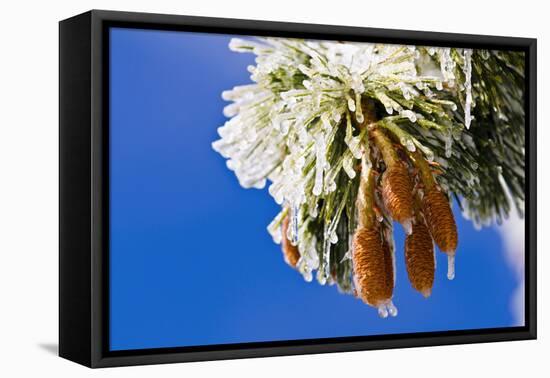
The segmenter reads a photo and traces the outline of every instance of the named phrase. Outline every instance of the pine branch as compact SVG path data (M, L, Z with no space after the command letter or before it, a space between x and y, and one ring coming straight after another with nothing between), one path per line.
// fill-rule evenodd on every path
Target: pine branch
M223 110L230 119L219 130L221 139L213 143L214 149L227 158L228 169L233 169L242 187L262 188L270 181L269 192L279 205L295 214L296 227L289 227L290 238L298 247L302 257L296 266L308 281L313 271L318 270L317 280L322 284L336 282L343 292L351 292L351 237L357 226L356 201L358 190L359 159L366 153L368 163L381 172L385 170L390 154L419 154L429 162L438 188L458 201L463 212L477 225L499 222L509 214L513 204L522 215L524 203L525 172L524 55L517 52L312 41L268 38L256 40L233 40L230 45L233 51L255 53L257 65L249 68L254 84L239 86L223 93L224 99L233 102ZM392 138L397 146L395 151L384 151L389 156L381 157L376 147L370 152L369 131L363 124L372 116L379 120L372 127L379 128ZM382 202L377 206L385 234L391 236L391 219ZM286 213L280 213L268 228L275 241L281 241L279 225Z

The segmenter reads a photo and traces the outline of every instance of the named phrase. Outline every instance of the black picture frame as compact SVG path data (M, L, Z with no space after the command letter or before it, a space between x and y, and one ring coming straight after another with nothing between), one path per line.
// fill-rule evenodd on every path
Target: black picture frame
M59 25L59 128L60 179L59 206L60 216L59 249L59 356L90 367L98 367L305 354L393 348L532 339L536 338L536 63L536 39L319 25L137 13L94 10L62 21ZM521 327L322 339L119 351L109 351L109 250L109 195L109 169L108 128L109 100L108 29L112 26L148 29L175 30L211 33L310 38L318 39L413 44L437 46L500 49L524 51L526 55L526 191L525 326Z

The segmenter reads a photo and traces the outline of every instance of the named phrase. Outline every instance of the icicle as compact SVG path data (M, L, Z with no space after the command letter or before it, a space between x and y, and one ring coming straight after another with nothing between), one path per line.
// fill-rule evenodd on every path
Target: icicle
M250 52L256 49L260 49L265 48L265 46L253 41L239 38L232 38L230 41L229 46L230 50L238 52Z
M228 159L226 162L226 166L229 170L234 171L239 166L239 162L231 159Z
M472 97L472 88L471 81L472 69L471 62L472 50L468 49L464 49L464 64L463 71L465 76L465 80L464 87L466 92L466 96L464 108L464 115L465 125L468 130L472 119L471 115Z
M342 166L344 170L350 179L354 179L356 177L356 173L353 166L354 161L353 156L352 156L348 154L344 156Z
M297 245L298 241L298 216L299 210L298 206L294 205L292 207L291 222L291 226L290 228L292 232L291 233L291 239L290 239L293 245Z
M356 105L354 101L351 97L348 97L347 100L348 109L352 112L355 112L356 108Z
M406 234L407 235L411 235L412 231L412 223L410 219L408 219L402 223L402 227L403 227Z
M396 307L392 301L390 300L388 304L387 305L387 309L390 316L395 317L397 316L398 312L397 308Z
M270 223L267 228L268 231L272 237L274 242L277 244L280 244L282 240L281 224L284 214L285 216L285 211L281 211Z
M313 207L312 205L309 209L309 216L312 218L316 218L318 215L318 205L316 200Z
M402 106L383 92L379 91L378 91L374 93L380 101L381 101L385 108L388 114L392 114L394 110L398 112L400 112L403 110Z
M272 236L273 240L276 244L280 244L282 240L282 233L280 227L278 227L277 230L273 231Z
M362 152L360 144L360 137L354 137L352 133L352 127L351 116L349 112L347 112L346 117L346 134L344 140L353 155L356 159L360 159L362 156Z
M454 60L451 56L451 48L442 48L438 50L438 54L440 62L440 68L444 81L451 87L453 87L455 78L454 72L456 64ZM436 86L437 90L442 90L442 83L437 81Z
M325 154L325 143L324 136L321 134L317 136L315 141L316 157L316 164L315 179L314 186L312 192L315 196L319 196L322 192L323 188L323 178L324 170L326 165Z
M312 271L306 268L302 274L305 281L307 282L311 282L313 279Z
M263 189L265 186L267 182L266 179L262 179L257 181L252 185L252 188L257 189Z
M325 285L327 280L325 275L324 274L320 268L317 272L316 277L317 280L320 285L323 286Z
M387 318L388 316L388 311L385 304L382 304L378 306L378 315L382 318Z
M413 140L409 139L405 142L405 145L408 151L413 152L417 151L416 150L416 147Z
M357 92L356 95L356 97L355 104L359 104L358 105L356 108L356 118L357 122L362 123L364 122L364 118L360 104L361 104L361 94Z
M325 184L325 193L328 194L333 192L336 191L337 187L336 183L333 177L331 180L326 183Z
M325 282L330 276L330 269L331 261L330 257L331 257L330 253L331 245L330 235L328 232L328 228L326 224L325 225L324 239L323 248L323 252L322 250L324 261L324 270L323 275L325 279Z
M400 89L405 100L411 100L412 96L411 93L413 92L408 85L402 82L401 81L398 85Z
M452 280L455 278L455 254L454 252L452 253L447 253L448 263L447 279Z
M229 118L234 116L238 114L240 106L240 104L235 102L226 106L223 108L223 112L224 116Z
M417 117L415 113L413 111L409 110L403 110L400 114L400 115L408 118L410 122L414 122L413 123L417 121Z

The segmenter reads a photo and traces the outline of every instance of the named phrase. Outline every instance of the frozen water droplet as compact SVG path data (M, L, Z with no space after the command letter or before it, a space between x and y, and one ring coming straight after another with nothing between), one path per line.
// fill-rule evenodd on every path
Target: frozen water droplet
M449 280L453 280L455 277L455 254L453 253L449 253L447 254L448 258L448 266L447 277Z
M327 281L326 276L320 271L322 270L318 270L317 273L316 277L318 282L321 286L323 286L325 285Z
M272 236L273 238L274 243L279 244L281 243L282 239L282 233L279 228L278 230L274 232Z
M236 164L234 160L229 159L229 160L226 161L226 167L230 170L235 170L237 164Z
M353 166L353 157L351 156L346 156L343 161L343 168L346 173L350 179L351 179L355 178L356 174L356 173Z
M417 117L415 113L416 112L414 112L410 110L405 110L401 112L401 115L408 118L409 120L409 121L413 122L413 123L417 121Z
M338 241L338 237L336 232L334 231L333 231L330 236L330 241L332 244L336 244Z
M337 188L336 182L334 180L330 180L332 181L328 182L325 188L326 193L330 193L334 192Z
M387 309L389 313L390 316L395 317L396 317L398 313L398 309L396 307L391 300L387 305Z
M383 304L378 306L378 315L382 318L387 318L388 316L388 312L386 308L385 304Z
M253 188L258 189L263 189L265 186L267 182L265 179L263 179L256 181L252 186Z
M352 98L348 98L347 102L349 110L352 112L355 112L356 108L356 106L354 100Z
M317 217L318 213L318 206L316 201L314 206L313 206L309 209L309 213L310 217L315 218Z
M408 138L402 138L400 141L401 144L406 147L408 151L413 152L417 151L414 143L412 139Z
M412 231L412 224L411 219L407 219L409 220L405 220L402 224L402 228L403 227L405 232L407 235L411 235Z

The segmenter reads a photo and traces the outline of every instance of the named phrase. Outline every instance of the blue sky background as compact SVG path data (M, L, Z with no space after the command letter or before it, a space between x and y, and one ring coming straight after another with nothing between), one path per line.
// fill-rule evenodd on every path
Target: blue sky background
M512 269L507 265L499 232L492 228L476 231L456 210L460 240L457 255L457 274L454 281L446 280L446 256L438 252L436 278L432 296L427 300L412 289L408 281L403 259L403 232L396 226L397 279L394 300L400 312L396 318L380 319L375 310L351 296L339 294L336 288L305 282L299 274L284 263L279 246L274 243L265 228L279 209L266 190L243 189L225 165L225 160L210 147L218 137L215 129L224 123L222 91L250 81L246 66L254 62L254 55L233 53L227 48L230 36L117 28L111 30L110 201L111 205L110 278L111 301L110 324L110 348L116 350L382 334L501 327L515 325L509 302L517 283Z

